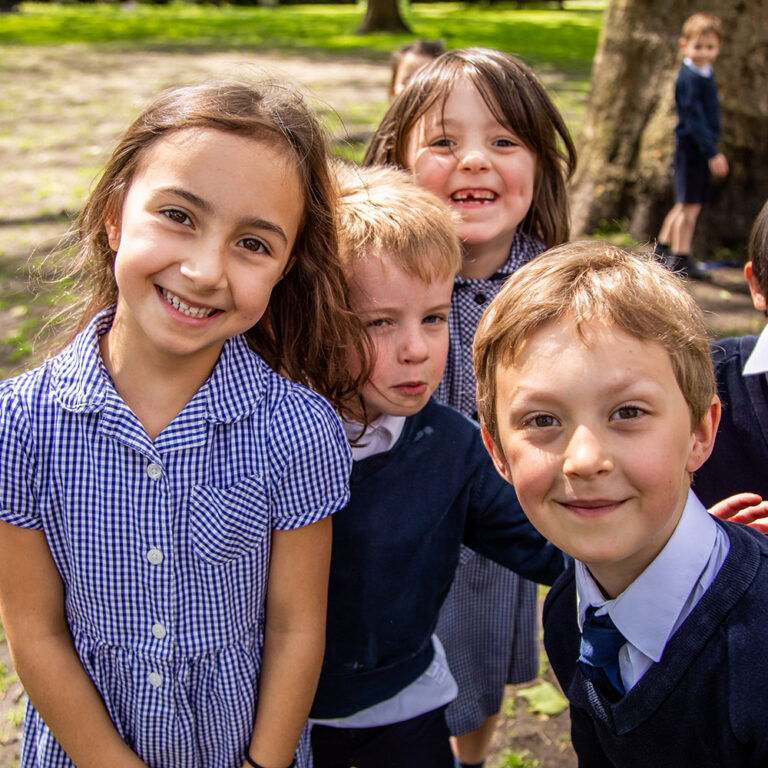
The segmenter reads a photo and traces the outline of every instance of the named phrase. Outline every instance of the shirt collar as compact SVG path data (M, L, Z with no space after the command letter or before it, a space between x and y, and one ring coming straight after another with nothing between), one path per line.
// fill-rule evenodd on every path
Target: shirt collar
M742 373L744 376L763 373L768 373L768 326L766 326L759 336L755 345L744 366Z
M680 521L665 547L640 576L613 600L607 600L583 563L577 561L575 565L578 606L578 621L581 629L588 606L605 607L614 623L628 641L648 657L658 662L675 627L678 618L707 564L715 544L717 532L716 524L694 493L690 490Z
M117 397L110 377L103 363L99 348L99 340L110 328L114 318L115 306L100 311L52 363L52 387L54 395L63 408L76 413L84 413L102 411L110 397ZM243 418L252 412L264 393L268 368L263 361L250 350L244 337L240 336L226 340L218 361L211 375L194 398L204 394L206 401L206 419L214 423L230 423Z
M545 250L545 245L535 238L526 234L518 225L513 239L508 258L488 280L497 281L503 281L525 264ZM455 279L455 285L471 284L479 282L478 278L463 278L457 275Z
M407 417L383 414L369 424L363 435L363 426L359 422L343 420L342 423L345 433L350 441L359 440L359 442L351 446L353 460L357 461L379 453L383 453L391 449L400 437Z
M688 57L684 57L684 65L693 71L700 75L704 77L711 77L713 73L713 69L712 65L708 64L703 67L699 67L693 63L693 61Z

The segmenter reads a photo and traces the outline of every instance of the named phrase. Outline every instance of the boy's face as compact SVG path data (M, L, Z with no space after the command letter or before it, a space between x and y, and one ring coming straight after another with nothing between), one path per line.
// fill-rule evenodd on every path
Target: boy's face
M720 40L713 32L707 32L688 38L680 38L680 45L684 55L691 59L694 65L701 68L713 63L720 51Z
M701 425L691 431L689 407L676 380L669 355L660 344L641 341L617 327L596 322L583 325L581 334L569 319L544 325L522 343L513 364L499 367L496 374L499 441L496 445L484 430L484 440L499 472L514 486L524 510L534 526L554 544L585 564L610 597L619 594L646 568L666 544L681 515L689 489L689 473L698 468L710 453L719 414L719 402L716 397Z
M357 263L349 283L352 307L362 320L372 341L376 357L373 373L361 392L370 419L383 415L411 416L424 407L440 381L446 361L448 346L448 316L454 277L437 278L428 283L406 273L385 256L383 260L368 258Z

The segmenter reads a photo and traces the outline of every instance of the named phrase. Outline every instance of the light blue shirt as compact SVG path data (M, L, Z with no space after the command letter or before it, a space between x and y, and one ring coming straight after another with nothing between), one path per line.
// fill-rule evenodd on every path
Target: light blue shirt
M635 581L613 600L607 600L584 564L576 560L575 571L577 594L578 623L581 631L587 609L592 605L598 607L597 615L608 613L628 642L619 651L619 665L622 682L628 692L636 684L653 664L659 661L670 638L685 620L714 580L728 554L729 540L691 490L678 525L664 548Z
M348 716L341 718L310 720L315 724L332 727L351 728L378 727L408 720L447 704L456 698L459 689L449 669L444 649L436 634L432 634L434 657L428 668L422 675L391 698ZM357 461L389 450L395 445L405 425L405 418L383 414L371 423L360 441L352 447L353 460ZM362 425L344 420L343 425L346 434L352 441L362 434Z
M704 77L711 77L713 74L713 68L711 64L708 64L703 67L699 67L693 63L693 61L688 57L684 57L683 63L687 67L698 74Z
M758 337L752 352L746 362L742 372L744 376L764 373L768 373L768 326L766 326Z

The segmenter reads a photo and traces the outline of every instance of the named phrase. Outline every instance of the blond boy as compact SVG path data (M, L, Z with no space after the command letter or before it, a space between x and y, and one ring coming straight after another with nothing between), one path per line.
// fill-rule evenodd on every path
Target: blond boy
M396 170L340 168L341 194L338 217L341 249L353 309L369 331L374 357L371 373L354 406L356 418L345 423L354 457L350 504L334 517L325 663L313 709L312 743L315 768L454 768L443 711L457 690L435 631L439 610L453 579L462 542L531 579L550 583L564 568L563 556L528 524L512 489L495 472L474 422L430 398L442 376L448 348L448 317L453 280L462 260L451 212L439 199ZM349 364L357 369L361 362L352 358Z
M480 322L474 348L483 439L500 474L515 487L524 510L537 530L577 560L549 591L544 611L545 645L554 670L571 703L573 743L583 766L669 766L684 767L763 766L768 764L768 730L765 726L768 684L763 643L768 627L768 545L761 535L742 526L716 521L690 491L690 476L710 454L720 412L702 315L677 278L655 262L594 241L566 245L544 254L512 276Z
M678 121L675 130L676 145L673 163L675 204L665 218L658 236L659 248L666 257L668 265L698 278L705 273L690 253L697 220L703 206L710 198L710 176L723 177L729 173L727 158L717 147L721 132L720 103L712 66L720 51L722 43L722 26L719 18L708 13L698 13L689 17L684 23L679 44L683 57L683 63L679 71L675 88L675 102Z

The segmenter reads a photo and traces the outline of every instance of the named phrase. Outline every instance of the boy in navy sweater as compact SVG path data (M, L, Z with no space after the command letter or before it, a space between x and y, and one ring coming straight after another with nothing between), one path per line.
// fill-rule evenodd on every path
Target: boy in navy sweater
M544 610L545 647L560 684L571 702L572 740L581 766L714 768L768 765L768 671L763 643L768 632L768 539L749 528L714 519L690 490L690 475L705 461L712 447L720 411L702 314L676 276L655 262L594 241L564 245L543 255L513 275L489 307L478 328L474 351L483 438L500 474L513 484L526 514L541 533L577 560L549 591Z
M724 497L745 490L753 491L768 500L768 326L759 336L749 335L743 337L723 339L711 345L719 394L722 404L722 416L713 451L710 457L695 475L694 488L697 494L706 505ZM744 269L755 308L768 315L768 202L766 202L753 225L748 248L749 259Z
M349 284L351 305L369 330L374 356L371 375L345 424L354 455L350 505L334 516L326 653L312 714L313 757L316 768L454 768L444 710L457 691L435 630L439 609L452 583L462 543L533 580L550 584L564 568L564 555L541 537L525 518L512 488L499 478L483 446L478 426L461 414L430 399L442 375L448 348L448 315L454 277L462 262L453 217L447 207L428 191L415 185L406 173L390 169L340 169L342 191L338 217L341 254Z
M683 26L680 44L684 57L675 85L675 102L678 121L675 129L676 145L673 163L675 204L666 216L658 237L659 248L667 258L669 267L688 272L694 277L702 274L696 262L690 257L692 241L697 219L704 203L708 201L710 192L710 175L721 177L728 174L727 158L716 148L720 135L720 105L717 86L711 67L721 48L721 21L711 14L697 13L687 19Z

